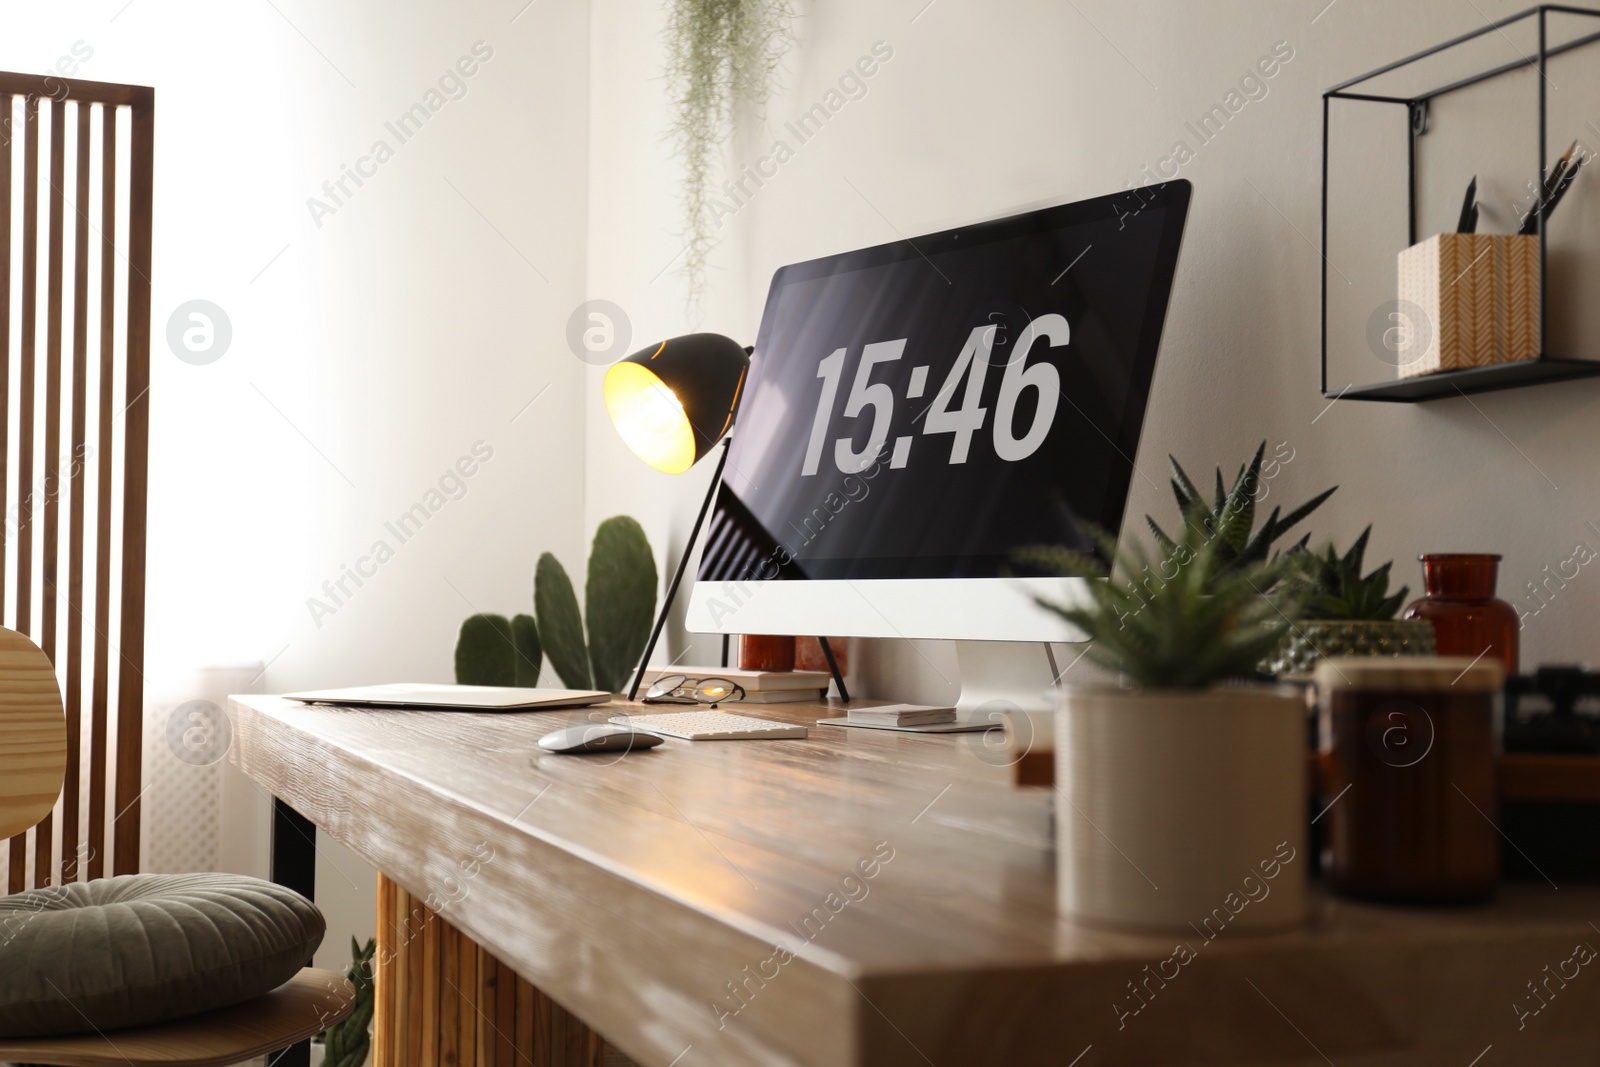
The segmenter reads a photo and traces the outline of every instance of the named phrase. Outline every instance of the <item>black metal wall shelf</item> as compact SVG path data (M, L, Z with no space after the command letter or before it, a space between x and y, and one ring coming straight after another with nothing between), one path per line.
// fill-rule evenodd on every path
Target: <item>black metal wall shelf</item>
M1334 86L1323 93L1321 224L1321 391L1327 398L1407 403L1600 376L1600 360L1557 358L1544 349L1547 327L1547 248L1543 216L1539 221L1539 318L1541 346L1540 358L1335 388L1328 387L1329 285L1329 155L1331 102L1340 100L1405 107L1411 130L1407 162L1407 246L1417 242L1417 140L1427 129L1429 101L1516 70L1537 69L1538 75L1537 179L1541 188L1548 168L1547 117L1548 59L1600 40L1600 10L1543 3ZM1506 28L1536 18L1537 49L1511 62L1499 62L1483 70L1414 92L1388 92L1359 87L1490 34L1505 36ZM1548 21L1551 14L1592 18L1594 30L1557 43L1550 43Z
M1550 382L1600 376L1600 361L1571 360L1543 357L1538 359L1503 363L1489 366L1442 372L1348 388L1342 391L1324 392L1325 396L1346 399L1410 403L1474 393L1502 390Z

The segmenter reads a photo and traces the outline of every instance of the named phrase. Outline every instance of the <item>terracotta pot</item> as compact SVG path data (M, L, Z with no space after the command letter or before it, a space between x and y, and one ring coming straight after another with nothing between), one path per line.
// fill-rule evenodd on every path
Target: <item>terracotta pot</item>
M1437 654L1444 656L1462 655L1472 657L1486 654L1499 660L1508 675L1517 674L1519 619L1513 606L1494 597L1500 555L1447 553L1421 555L1426 595L1407 606L1402 613L1404 619L1426 619L1434 625Z
M1058 905L1064 913L1084 922L1159 931L1180 931L1210 939L1228 931L1278 929L1302 923L1306 913L1306 749L1307 721L1303 695L1289 687L1239 686L1193 691L1157 691L1069 688L1063 692L1056 727Z

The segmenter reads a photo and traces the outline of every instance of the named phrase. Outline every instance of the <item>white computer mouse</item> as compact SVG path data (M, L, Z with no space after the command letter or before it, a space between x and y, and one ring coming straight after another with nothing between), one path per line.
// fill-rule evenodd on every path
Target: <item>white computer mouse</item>
M541 748L559 754L577 754L645 749L661 744L662 736L619 725L590 723L556 730L542 736L538 743Z

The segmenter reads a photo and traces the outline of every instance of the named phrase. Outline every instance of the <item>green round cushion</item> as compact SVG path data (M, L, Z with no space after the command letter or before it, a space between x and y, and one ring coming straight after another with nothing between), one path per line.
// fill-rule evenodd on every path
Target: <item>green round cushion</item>
M0 1037L34 1037L96 1032L171 1020L245 1001L278 987L306 965L325 934L325 922L315 905L292 890L258 879L228 873L124 876L32 890L0 898Z

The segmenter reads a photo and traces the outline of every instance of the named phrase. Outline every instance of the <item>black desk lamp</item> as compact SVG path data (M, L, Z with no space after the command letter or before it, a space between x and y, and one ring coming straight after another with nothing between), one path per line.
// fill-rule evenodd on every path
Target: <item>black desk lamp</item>
M667 474L685 473L720 442L723 446L711 483L671 581L627 697L636 700L645 670L658 640L720 480L727 457L729 436L749 367L750 349L721 334L698 333L680 336L639 351L610 366L605 377L603 393L608 414L626 445L646 463ZM825 637L820 642L843 700L849 696Z

